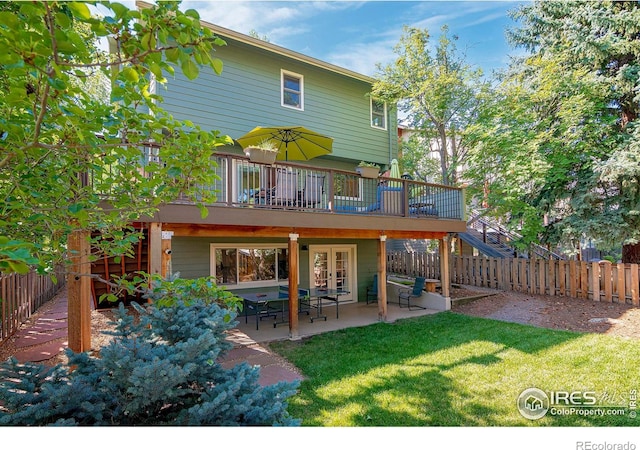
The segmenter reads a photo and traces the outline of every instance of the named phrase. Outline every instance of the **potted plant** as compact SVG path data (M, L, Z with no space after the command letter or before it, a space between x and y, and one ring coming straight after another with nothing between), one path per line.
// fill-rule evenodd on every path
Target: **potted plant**
M362 160L356 168L356 172L358 172L362 177L369 178L376 178L379 176L379 172L380 168L377 164L363 161Z
M273 164L275 161L279 150L276 142L266 139L257 144L253 146L249 146L244 149L246 154L252 162L267 164Z

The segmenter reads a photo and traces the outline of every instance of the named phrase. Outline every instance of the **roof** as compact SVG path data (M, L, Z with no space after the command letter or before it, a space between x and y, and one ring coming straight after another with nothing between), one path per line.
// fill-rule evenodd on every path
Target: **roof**
M211 30L218 36L223 38L227 37L242 43L246 44L305 63L345 76L369 83L373 83L375 79L363 74L314 58L251 36L200 20L200 23ZM136 0L136 6L139 8L151 8L152 4L140 0Z

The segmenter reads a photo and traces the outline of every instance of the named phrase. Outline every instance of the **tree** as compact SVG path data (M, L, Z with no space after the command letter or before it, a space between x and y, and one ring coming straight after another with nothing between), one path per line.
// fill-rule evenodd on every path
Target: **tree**
M563 243L573 247L583 238L595 238L602 250L624 245L623 260L629 262L640 261L640 253L631 257L640 237L640 195L636 165L631 163L638 160L637 122L639 106L640 5L636 2L536 2L519 8L512 15L522 23L509 33L514 43L526 49L529 54L513 63L502 81L498 97L490 109L485 110L480 125L474 131L473 172L477 189L485 182L489 185L490 204L500 213L509 213L529 242Z
M454 41L448 36L448 27L444 26L434 52L431 48L429 31L408 27L404 27L404 33L394 51L398 56L394 63L384 67L378 66L379 76L372 89L372 97L398 104L399 111L406 115L411 128L419 133L424 142L437 141L437 150L439 154L441 179L444 184L455 184L458 167L465 157L465 147L461 144L462 132L475 114L480 99L479 94L486 86L481 80L482 74L481 70L474 70L466 63L464 55L457 51ZM426 145L423 158L429 157L430 145ZM418 178L425 178L425 174L417 174Z
M4 3L0 5L0 85L0 197L0 245L2 267L20 271L28 270L25 251L38 262L39 270L44 271L61 261L68 262L69 310L69 346L76 351L89 348L90 294L87 279L92 248L106 256L127 254L139 235L129 226L143 215L153 215L159 206L182 195L195 201L206 215L204 204L213 200L213 194L205 188L214 182L211 154L216 145L231 141L214 131L202 130L191 123L178 121L162 110L162 97L152 93L151 83L166 83L165 75L172 75L178 65L188 79L197 78L201 66L220 74L223 62L213 56L214 46L226 44L200 23L196 10L180 11L178 1L161 2L141 10L131 10L119 3L100 3L106 13L101 17L92 14L86 2L51 2ZM110 99L105 102L88 87L93 75L98 73L110 80ZM97 40L108 40L111 51L102 50ZM99 235L89 245L90 233L97 230ZM7 247L20 250L6 253Z
M196 10L180 11L178 2L160 2L145 10L130 10L118 2L100 4L106 12L103 17L94 16L85 2L21 2L0 4L0 85L0 220L0 236L29 248L43 269L64 259L69 234L75 230L100 230L102 238L93 245L108 254L122 254L136 237L127 226L142 215L154 213L159 205L183 194L202 204L211 200L211 193L198 187L212 183L211 150L227 140L214 131L202 130L192 124L175 120L161 109L162 98L151 93L150 83L163 83L178 65L190 80L198 76L200 65L220 73L223 63L212 55L214 47L225 43L201 25ZM110 97L106 101L89 86L97 73L110 81ZM99 47L99 39L111 42L111 52ZM26 267L19 261L8 268L24 271ZM155 155L162 156L162 164L158 163Z

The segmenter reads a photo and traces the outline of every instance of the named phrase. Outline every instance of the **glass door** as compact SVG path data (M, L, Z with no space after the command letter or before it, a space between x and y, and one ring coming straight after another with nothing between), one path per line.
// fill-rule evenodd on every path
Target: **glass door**
M312 288L343 289L350 291L349 294L341 297L341 301L353 300L356 296L354 295L355 283L355 265L354 260L355 250L355 246L310 246L310 284Z

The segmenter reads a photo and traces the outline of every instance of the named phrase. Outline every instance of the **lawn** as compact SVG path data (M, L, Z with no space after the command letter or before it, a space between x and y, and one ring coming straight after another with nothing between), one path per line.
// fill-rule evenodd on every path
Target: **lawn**
M273 343L271 347L301 369L306 378L301 384L299 394L290 399L289 410L294 417L301 418L304 426L637 426L640 422L627 406L640 386L640 340L617 338L604 335L559 331L444 312L435 315L332 332L296 342L288 341ZM522 390L535 387L547 392L575 392L574 401L597 404L574 409L582 414L552 415L551 410L539 420L526 419L518 412L517 401ZM610 415L615 406L624 406L624 415ZM563 412L570 411L565 408L555 408Z

